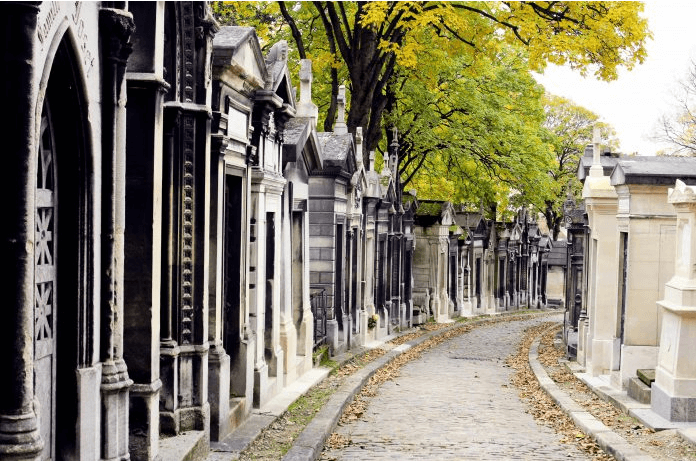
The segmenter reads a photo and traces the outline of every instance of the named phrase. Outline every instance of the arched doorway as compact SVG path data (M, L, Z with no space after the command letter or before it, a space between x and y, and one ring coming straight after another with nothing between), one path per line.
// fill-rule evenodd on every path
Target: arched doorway
M90 358L91 319L89 305L91 286L88 275L91 250L88 244L89 215L87 176L89 171L83 125L83 98L76 76L74 53L64 37L53 60L41 112L38 148L36 157L35 210L35 253L34 380L41 436L45 440L41 459L73 459L77 456L76 437L78 421L78 393L76 372L80 364L86 364Z

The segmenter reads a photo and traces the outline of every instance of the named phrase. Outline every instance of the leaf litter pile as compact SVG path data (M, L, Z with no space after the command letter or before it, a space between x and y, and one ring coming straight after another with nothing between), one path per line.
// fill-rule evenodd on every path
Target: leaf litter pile
M696 448L681 438L674 430L654 431L648 428L610 403L601 399L566 367L564 346L556 339L560 332L560 325L548 323L532 327L525 331L524 339L520 344L516 353L508 359L507 364L516 370L511 382L519 389L521 398L529 405L529 411L539 423L552 427L561 435L561 442L573 444L596 460L611 460L616 459L603 451L592 438L582 433L567 415L561 411L540 387L529 366L528 359L529 348L534 339L542 335L538 352L540 364L544 367L550 378L579 405L632 445L659 461L684 460L696 460Z

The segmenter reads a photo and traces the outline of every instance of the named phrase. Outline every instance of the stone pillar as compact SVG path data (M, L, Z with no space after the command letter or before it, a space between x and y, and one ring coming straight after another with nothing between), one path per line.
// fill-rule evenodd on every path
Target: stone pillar
M284 352L284 376L279 376L283 381L283 385L287 385L297 379L297 368L296 364L297 350L297 331L295 327L293 308L295 296L303 296L301 285L299 289L300 293L294 293L298 289L296 282L303 277L302 258L302 242L297 241L299 230L294 229L293 210L292 198L290 192L293 183L287 183L282 198L282 207L284 211L282 215L281 229L280 288L280 318L279 322L280 330L280 344Z
M0 258L13 268L0 278L0 287L7 298L0 329L0 367L5 375L6 383L0 395L0 458L10 460L30 460L38 458L45 442L41 439L34 404L34 356L32 332L34 328L34 249L32 244L35 233L34 187L35 181L35 159L38 148L35 137L36 117L36 91L32 88L35 72L34 42L37 30L38 2L4 4L0 23L5 35L2 51L2 60L12 71L1 72L0 78L3 100L13 111L13 116L7 118L0 128L6 154L3 161L3 171L7 174L0 186L6 205L4 212L4 225L0 227ZM12 43L6 43L11 36Z
M177 245L176 236L178 206L170 192L165 197L163 203L162 282L160 312L160 378L164 384L161 390L160 419L162 432L172 435L178 433L178 424L176 416L179 409L178 397L179 393L178 369L180 349L176 338L175 311L178 302L175 296L176 266L175 254ZM163 162L163 192L169 190L174 187L175 179L178 175L175 143L176 133L180 123L179 119L180 111L175 107L164 107L164 130L165 136Z
M126 11L111 9L102 9L99 16L103 59L102 78L102 138L101 277L102 338L101 353L103 363L101 388L102 400L102 420L110 422L102 426L102 459L130 459L128 444L129 391L132 381L129 377L123 355L124 308L123 303L125 205L126 110L126 83L125 78L126 60L131 51L129 39L135 27L132 15Z
M293 239L300 240L297 244L301 245L302 257L302 263L297 265L302 272L301 297L300 305L301 313L301 322L297 332L298 336L297 341L297 357L303 362L297 373L309 371L313 365L313 359L312 355L313 347L314 318L313 317L309 298L310 294L310 284L309 231L309 220L306 205L300 213L301 229L294 228L298 233L293 232Z
M668 201L674 205L677 215L675 274L665 287L665 298L657 303L662 311L662 321L658 359L655 380L652 386L651 408L659 415L671 421L696 421L696 357L694 351L696 341L696 186L686 186L682 181L677 180L675 188L669 190Z
M124 285L124 358L134 383L130 390L129 433L129 452L134 459L153 460L158 456L159 431L159 398L161 386L159 361L160 355L160 301L161 279L162 213L163 98L170 86L163 80L163 66L155 57L162 54L156 31L163 29L163 4L152 2L140 2L130 6L137 26L133 41L139 44L134 50L128 70L127 79L128 98L126 152L126 223Z
M583 191L593 243L592 274L590 289L588 316L589 322L585 347L591 350L591 356L586 357L586 370L594 376L607 373L614 368L618 358L618 338L616 338L616 329L618 302L618 236L616 216L617 212L617 196L608 176L604 176L599 157L599 132L595 127L594 144L594 161L584 185ZM541 301L545 303L544 270L543 257L540 252L541 265Z
M220 441L231 431L230 414L230 357L226 352L223 345L223 314L225 301L223 297L225 286L224 274L225 212L225 165L224 156L227 140L222 134L211 135L210 188L211 193L210 204L210 238L208 328L208 339L210 346L208 357L208 398L210 406L210 436L212 441Z

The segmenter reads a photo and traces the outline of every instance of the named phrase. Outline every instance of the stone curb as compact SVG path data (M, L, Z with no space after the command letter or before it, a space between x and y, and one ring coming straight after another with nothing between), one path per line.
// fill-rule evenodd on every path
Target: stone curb
M373 375L381 368L387 365L404 352L431 338L445 333L455 328L467 325L477 325L506 315L491 315L466 323L455 322L451 326L430 332L394 348L356 372L347 379L294 441L289 451L282 457L282 461L316 461L321 454L324 444L335 428L342 413ZM536 317L558 312L551 310L544 310L540 312L517 314L521 317Z
M548 375L538 360L538 349L541 335L533 341L529 351L528 360L531 368L540 386L553 401L570 417L583 433L592 437L603 450L613 456L619 461L654 461L654 458L632 445L601 422L569 397Z

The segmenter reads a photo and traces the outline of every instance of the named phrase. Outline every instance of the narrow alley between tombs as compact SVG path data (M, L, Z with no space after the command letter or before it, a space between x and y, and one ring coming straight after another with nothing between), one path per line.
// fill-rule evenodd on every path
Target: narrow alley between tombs
M553 429L539 425L527 411L527 405L519 399L519 391L509 383L513 372L505 360L514 352L526 328L552 320L561 321L558 316L497 323L477 328L442 344L402 368L398 377L383 384L370 400L364 413L355 419L343 418L322 455L322 460L421 459L529 459L540 460L569 459L592 459L572 445L562 443Z

